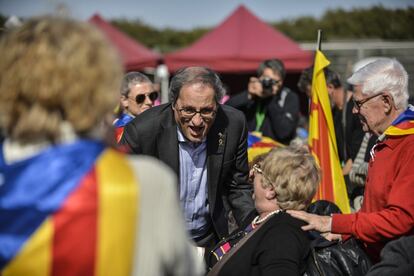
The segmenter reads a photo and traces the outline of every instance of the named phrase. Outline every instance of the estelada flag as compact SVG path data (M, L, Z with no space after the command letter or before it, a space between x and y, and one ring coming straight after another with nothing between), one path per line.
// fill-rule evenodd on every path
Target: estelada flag
M339 159L330 103L327 90L326 81L323 69L330 64L330 63L320 50L316 51L312 84L312 92L310 110L309 135L308 141L310 149L321 169L322 175L322 179L315 196L315 200L326 200L336 203L343 213L350 213L350 207L345 183Z
M384 133L388 136L402 136L407 135L414 134L414 106L410 105L409 105L407 109L401 114L392 122L391 126L388 127Z
M249 132L248 137L248 162L252 162L256 156L269 152L272 148L279 147L284 147L284 145L274 140L269 137L264 136L259 132L254 132Z
M70 144L55 145L30 158L9 165L5 163L0 152L0 173L2 177L2 184L0 188L0 272L1 276L14 275L36 275L40 276L59 275L131 275L136 231L136 218L139 213L137 202L139 198L136 174L126 156L111 149L107 149L102 143L90 140L81 140Z

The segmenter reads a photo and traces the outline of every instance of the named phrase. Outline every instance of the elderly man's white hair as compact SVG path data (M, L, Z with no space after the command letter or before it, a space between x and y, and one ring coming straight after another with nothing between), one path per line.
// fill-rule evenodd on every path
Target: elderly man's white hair
M350 84L362 86L362 93L367 96L378 94L383 92L387 92L392 96L396 106L399 109L406 109L408 105L408 100L409 96L408 91L408 75L402 64L395 59L389 58L380 58L366 65L354 73L348 80Z

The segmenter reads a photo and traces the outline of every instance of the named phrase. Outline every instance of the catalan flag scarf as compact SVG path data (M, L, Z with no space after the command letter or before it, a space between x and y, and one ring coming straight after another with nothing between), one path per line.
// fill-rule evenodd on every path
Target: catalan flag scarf
M116 141L119 143L122 137L124 131L124 127L132 120L135 118L130 115L125 113L123 113L114 123L115 129Z
M414 134L414 106L410 105L409 105L407 109L401 114L398 117L386 130L384 134L388 136L402 136L412 134Z
M106 149L102 143L90 140L81 140L71 144L55 145L30 158L9 165L4 163L2 151L0 154L0 272L1 276L14 275L129 275L131 271L136 226L138 189L134 173L125 156L111 149Z

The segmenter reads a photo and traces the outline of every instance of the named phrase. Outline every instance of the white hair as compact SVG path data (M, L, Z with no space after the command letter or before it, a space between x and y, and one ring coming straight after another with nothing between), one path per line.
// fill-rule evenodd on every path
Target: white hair
M400 62L392 58L378 58L378 59L366 65L354 73L348 80L350 84L362 86L362 93L367 96L378 94L384 92L388 92L392 96L396 106L399 109L406 109L408 105L408 100L409 96L408 91L408 74Z

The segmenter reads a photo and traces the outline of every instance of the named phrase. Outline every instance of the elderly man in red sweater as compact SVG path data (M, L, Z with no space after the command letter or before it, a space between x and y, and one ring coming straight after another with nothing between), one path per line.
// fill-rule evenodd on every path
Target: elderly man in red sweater
M388 241L396 239L402 236L414 234L414 111L414 107L408 104L408 74L401 64L397 60L388 58L381 58L367 65L354 73L348 81L355 86L355 92L353 96L354 105L353 112L359 116L364 130L371 132L379 137L377 142L371 151L371 156L366 183L364 202L360 211L352 214L335 214L331 216L320 216L297 211L288 212L293 216L309 223L302 228L307 231L312 229L329 234L330 238L338 238L340 233L344 238L352 236L362 241L368 254L374 263L379 260L379 253Z

